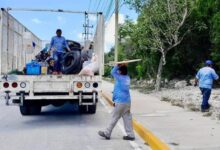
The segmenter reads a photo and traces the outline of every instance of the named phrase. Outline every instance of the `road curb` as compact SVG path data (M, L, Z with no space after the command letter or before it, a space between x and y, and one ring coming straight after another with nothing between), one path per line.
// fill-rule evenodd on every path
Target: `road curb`
M147 129L140 123L133 118L132 122L133 124L134 129L139 136L154 150L170 150L170 149L167 144L166 144L163 142L150 131ZM105 92L102 91L101 93L102 95L107 101L112 107L113 105L113 104L111 96Z

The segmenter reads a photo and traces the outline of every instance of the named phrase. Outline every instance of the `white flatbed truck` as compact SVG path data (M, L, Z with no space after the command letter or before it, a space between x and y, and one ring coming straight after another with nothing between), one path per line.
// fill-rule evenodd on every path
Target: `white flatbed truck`
M1 9L0 16L0 86L0 92L4 94L3 98L5 99L7 105L18 105L20 109L21 115L36 115L40 113L42 106L46 106L51 104L55 106L62 106L65 102L76 103L79 105L79 111L82 113L89 113L94 114L96 111L96 105L99 99L99 95L101 88L101 83L104 65L104 19L102 13L97 13L98 20L97 22L96 33L93 40L94 46L94 51L98 57L99 65L99 70L98 75L90 76L68 75L9 75L8 72L15 69L22 70L26 63L38 53L41 49L41 41L32 33L24 26L11 15L9 13L9 9ZM24 49L25 45L24 42L25 40L24 35L26 31L32 34L32 38L27 40L34 41L37 45L38 49L35 49L28 52ZM53 10L55 12L65 12L62 10ZM79 13L88 13L86 12L76 12ZM37 11L45 11L45 10L39 10ZM52 10L46 10L47 12ZM73 12L67 11L73 13Z

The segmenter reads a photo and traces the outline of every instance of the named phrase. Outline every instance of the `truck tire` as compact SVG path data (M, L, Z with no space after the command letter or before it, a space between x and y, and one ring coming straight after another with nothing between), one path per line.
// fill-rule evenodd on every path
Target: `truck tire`
M25 105L24 106L20 106L20 112L23 116L30 115L29 107Z
M22 105L24 106L20 106L20 111L23 116L32 115L39 115L41 112L41 106L36 106Z
M63 73L66 74L70 74L74 69L75 68L78 66L81 58L80 56L80 52L78 51L72 51L70 52L69 52L64 56L62 64L63 64Z
M96 104L94 105L89 105L88 108L88 113L91 114L95 114L96 113L96 109L97 105Z
M41 106L29 106L30 115L39 115L41 112Z
M74 67L71 73L72 74L78 74L82 69L82 63L83 62L79 61L78 65L75 69Z
M87 106L83 105L80 105L79 108L79 113L81 114L85 114L87 111Z
M96 113L96 109L97 105L96 104L94 105L90 105L86 106L88 105L83 105L79 106L79 112L82 114L87 114L85 113L90 114L95 114ZM87 108L88 106L88 110Z
M81 51L81 44L75 41L69 40L67 40L67 41L69 48L73 51L77 51L75 50Z

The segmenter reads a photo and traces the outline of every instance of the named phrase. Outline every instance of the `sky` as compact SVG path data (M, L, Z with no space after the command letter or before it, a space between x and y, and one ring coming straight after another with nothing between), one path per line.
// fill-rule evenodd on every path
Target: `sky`
M56 29L61 28L63 32L63 36L67 39L76 40L74 41L83 42L83 37L82 32L83 34L84 15L80 14L55 13L47 12L32 12L10 11L11 14L31 31L41 39L46 41L50 41L51 37L55 35ZM0 0L0 7L7 8L5 7L18 8L29 8L52 9L60 9L67 10L82 11L103 12L106 17L105 24L105 52L109 51L112 46L114 46L114 33L115 25L114 14L111 12L114 12L114 1L112 4L110 0ZM119 23L124 23L126 15L127 16L135 21L137 17L137 15L134 10L130 10L128 5L122 5L123 0L119 0L120 2ZM91 15L89 16L91 25L95 26L97 22L96 16ZM91 31L94 35L95 31L94 27Z

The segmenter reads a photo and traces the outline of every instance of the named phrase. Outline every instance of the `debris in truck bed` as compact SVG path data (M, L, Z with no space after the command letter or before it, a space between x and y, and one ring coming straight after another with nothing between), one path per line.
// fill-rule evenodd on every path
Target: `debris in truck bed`
M98 72L99 68L98 60L97 55L94 54L92 58L91 63L87 65L83 68L79 74L79 75L83 75L94 76L95 73Z
M17 70L13 70L8 73L10 75L24 75L24 72L22 71L20 71L16 69Z

